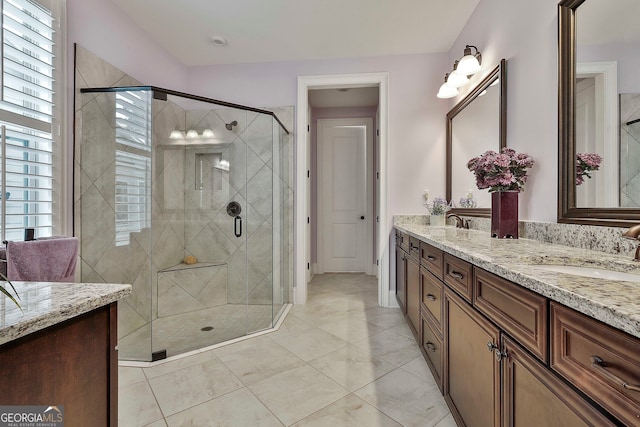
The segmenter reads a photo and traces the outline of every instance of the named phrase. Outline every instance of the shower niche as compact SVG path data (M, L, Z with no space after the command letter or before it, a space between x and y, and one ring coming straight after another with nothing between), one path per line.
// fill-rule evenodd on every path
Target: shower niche
M75 165L76 188L80 188L81 196L76 199L76 229L81 241L81 281L131 283L134 292L119 305L119 359L150 361L161 355L169 356L204 347L270 328L276 323L289 301L291 282L292 173L290 140L288 132L274 113L162 89L146 87L95 88L82 89L81 125ZM226 207L232 202L237 203L242 215L229 215Z

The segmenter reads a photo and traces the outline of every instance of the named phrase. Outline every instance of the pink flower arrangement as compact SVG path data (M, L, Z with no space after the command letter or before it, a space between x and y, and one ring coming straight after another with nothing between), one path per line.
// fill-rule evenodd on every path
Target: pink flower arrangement
M489 188L489 192L514 191L521 191L526 183L528 169L533 166L534 161L528 154L522 153L516 153L514 149L503 148L501 153L490 150L477 157L470 159L467 164L467 168L475 174L476 184L479 189Z
M594 171L598 170L600 165L603 160L601 156L595 153L576 153L576 185L581 185L584 181L584 176L591 179L590 171Z

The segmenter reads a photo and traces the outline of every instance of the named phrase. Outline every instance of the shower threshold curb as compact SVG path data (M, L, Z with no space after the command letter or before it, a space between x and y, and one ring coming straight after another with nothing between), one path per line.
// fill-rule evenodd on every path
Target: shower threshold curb
M281 326L293 304L289 303L285 307L277 323L271 328L254 333L215 344L195 350L168 357L168 358L153 362L147 362L123 360L118 360L118 366L123 367L145 368L158 366L170 362L178 360L226 346L232 344L240 342L277 331Z

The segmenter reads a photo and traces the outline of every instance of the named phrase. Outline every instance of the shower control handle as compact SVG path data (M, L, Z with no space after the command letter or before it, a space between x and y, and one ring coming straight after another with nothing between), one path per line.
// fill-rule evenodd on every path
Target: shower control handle
M236 237L241 237L242 235L242 219L239 215L235 217L234 222L234 233Z

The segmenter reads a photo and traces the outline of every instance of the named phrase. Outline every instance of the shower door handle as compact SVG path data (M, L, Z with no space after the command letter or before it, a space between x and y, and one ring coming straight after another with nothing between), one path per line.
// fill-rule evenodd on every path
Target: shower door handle
M242 219L239 215L235 217L234 222L234 233L236 237L241 237L242 235Z

